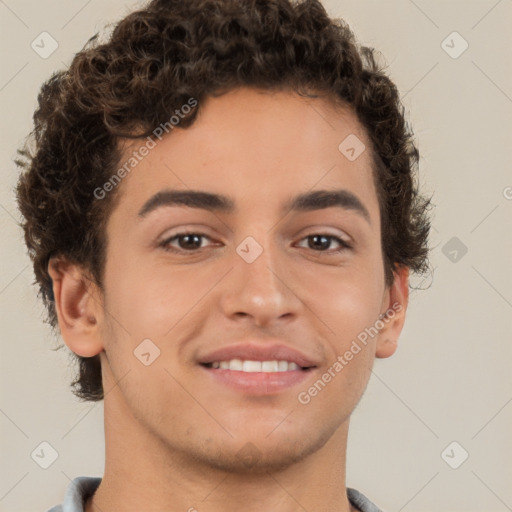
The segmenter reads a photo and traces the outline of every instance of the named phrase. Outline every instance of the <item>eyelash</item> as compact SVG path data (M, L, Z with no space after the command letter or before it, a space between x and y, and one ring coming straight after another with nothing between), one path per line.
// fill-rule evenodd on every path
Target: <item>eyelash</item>
M183 232L174 235L171 237L166 239L159 244L160 247L167 252L178 254L186 254L197 253L204 249L203 247L196 249L189 250L183 249L177 249L170 246L169 245L172 241L187 236L194 235L211 240L209 236L200 232ZM314 252L333 255L343 252L343 251L352 249L352 246L344 240L336 236L325 233L314 233L302 238L301 241L316 236L324 237L338 242L341 246L339 249L328 251L330 250L318 250L310 249Z

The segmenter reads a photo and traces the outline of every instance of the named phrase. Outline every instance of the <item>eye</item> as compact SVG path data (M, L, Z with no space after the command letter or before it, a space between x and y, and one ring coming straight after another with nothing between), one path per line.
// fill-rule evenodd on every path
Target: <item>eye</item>
M171 237L166 239L159 244L164 250L177 253L188 252L197 252L202 248L201 243L202 239L206 239L210 240L212 239L203 233L193 232L185 232L176 234ZM176 240L178 247L171 245Z
M351 249L352 247L349 243L342 239L333 235L317 233L315 234L309 235L301 240L308 240L308 248L312 249L316 252L320 252L337 253L341 252L347 249ZM341 246L337 249L328 250L330 245L332 241L334 241Z
M198 252L205 247L201 243L203 239L212 240L210 237L203 233L197 232L185 232L178 233L162 241L159 245L166 251L175 253ZM333 235L319 233L306 236L302 240L308 240L308 248L316 252L338 253L353 247L344 240ZM340 246L336 249L329 249L333 241ZM177 246L172 244L177 244Z

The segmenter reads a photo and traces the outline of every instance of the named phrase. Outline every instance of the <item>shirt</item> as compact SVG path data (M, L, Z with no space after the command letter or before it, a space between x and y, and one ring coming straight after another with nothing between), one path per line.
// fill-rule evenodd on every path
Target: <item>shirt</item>
M85 502L96 490L102 479L99 477L92 477L80 476L73 479L66 490L62 505L56 505L47 512L84 512L84 506ZM363 494L356 490L351 488L347 488L347 495L351 504L356 507L362 512L384 512L366 498Z

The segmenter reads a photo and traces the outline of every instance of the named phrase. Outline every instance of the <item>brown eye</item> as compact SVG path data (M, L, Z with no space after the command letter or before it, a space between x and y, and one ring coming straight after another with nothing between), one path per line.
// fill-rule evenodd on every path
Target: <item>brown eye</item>
M202 239L207 238L205 239L211 240L208 236L202 233L187 232L185 233L180 233L176 234L169 238L163 241L160 245L165 250L172 252L196 252L204 247L201 246ZM178 247L171 245L175 240L177 243Z
M314 234L308 236L302 239L308 241L308 248L316 252L322 252L337 253L352 247L345 241L340 238L333 235L323 234ZM341 246L340 248L328 250L333 242L334 241Z

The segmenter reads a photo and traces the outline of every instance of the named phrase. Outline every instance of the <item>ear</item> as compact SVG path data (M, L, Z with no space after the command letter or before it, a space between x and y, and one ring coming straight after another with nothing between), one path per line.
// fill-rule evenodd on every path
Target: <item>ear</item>
M387 290L383 301L381 311L384 316L381 320L384 325L380 330L376 347L376 357L381 358L387 358L394 354L397 348L398 339L404 325L409 296L409 267L399 267L394 272L394 282Z
M91 357L103 351L103 343L100 334L100 328L103 315L102 296L98 288L81 267L61 258L51 258L47 269L53 282L53 292L55 300L55 306L62 338L68 347L76 354L85 357Z

